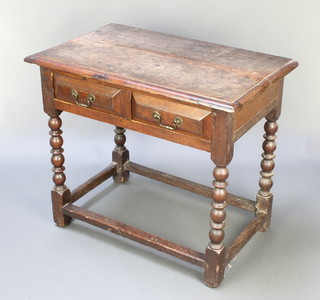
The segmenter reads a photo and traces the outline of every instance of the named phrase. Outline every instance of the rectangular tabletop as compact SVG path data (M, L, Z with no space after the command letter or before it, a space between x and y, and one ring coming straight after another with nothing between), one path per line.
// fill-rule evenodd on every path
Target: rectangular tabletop
M146 91L159 94L176 96L183 100L206 106L225 106L233 107L249 98L254 94L265 88L271 83L283 77L297 66L296 62L290 59L230 47L211 43L193 40L117 24L110 24L90 33L34 55L27 57L25 61L35 63L45 67L79 74L86 77L107 81L129 87L138 87Z

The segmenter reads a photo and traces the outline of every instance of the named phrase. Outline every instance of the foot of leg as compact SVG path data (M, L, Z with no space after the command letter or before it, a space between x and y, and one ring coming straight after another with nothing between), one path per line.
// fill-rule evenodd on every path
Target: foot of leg
M210 246L207 246L205 254L205 259L206 263L205 267L204 280L206 285L213 288L217 287L220 285L224 278L224 271L223 264L226 250L224 246L220 249L211 249Z
M69 225L72 219L71 217L63 215L62 211L62 207L70 201L70 191L69 189L65 187L64 189L60 191L56 190L52 190L51 194L52 198L53 217L56 224L60 227L64 227Z

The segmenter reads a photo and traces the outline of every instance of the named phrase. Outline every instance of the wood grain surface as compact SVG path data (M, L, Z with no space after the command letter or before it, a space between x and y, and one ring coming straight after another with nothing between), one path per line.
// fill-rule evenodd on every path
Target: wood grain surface
M290 59L199 41L116 24L110 24L95 31L52 48L26 58L26 62L32 62L53 69L73 72L77 70L80 75L121 84L128 87L143 86L146 91L151 91L161 94L169 93L184 97L190 101L199 101L202 105L219 104L234 104L251 94L265 88L271 83L283 77L297 66L296 62Z

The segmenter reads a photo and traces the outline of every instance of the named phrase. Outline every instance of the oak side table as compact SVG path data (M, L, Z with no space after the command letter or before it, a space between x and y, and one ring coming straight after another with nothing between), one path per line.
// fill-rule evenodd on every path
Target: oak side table
M211 287L217 287L223 279L225 267L257 231L267 231L270 222L272 203L271 189L276 145L277 120L280 114L284 76L297 67L298 63L289 59L140 29L116 24L111 24L90 33L29 57L24 61L40 65L44 110L49 115L50 139L53 169L53 183L52 198L54 221L59 226L67 226L73 218L89 223L204 268L204 282ZM110 177L117 183L124 183L128 180L130 171L213 199L210 215L209 242L203 254L191 249L75 205L77 200ZM71 192L65 184L63 145L60 114L64 111L115 125L115 146L109 166ZM125 146L125 128L209 152L215 165L213 188L196 183L137 164L129 160L129 152ZM260 188L254 201L227 193L228 166L233 156L234 143L262 118L266 118L261 169ZM228 248L223 243L227 203L254 213L254 218Z

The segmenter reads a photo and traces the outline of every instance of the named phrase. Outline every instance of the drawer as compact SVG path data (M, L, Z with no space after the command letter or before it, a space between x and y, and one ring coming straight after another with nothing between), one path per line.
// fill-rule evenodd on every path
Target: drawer
M133 93L132 102L133 100L132 111L132 120L150 124L155 127L162 128L165 130L173 131L189 135L195 135L204 139L209 140L211 139L211 126L212 115L211 110L208 110L185 104L180 103L173 100L156 97L138 93Z
M101 84L101 82L98 83L91 79L90 79L57 73L54 76L54 89L55 99L62 100L71 103L83 108L92 109L110 113L111 114L120 116L130 118L131 96L131 92L113 87Z

